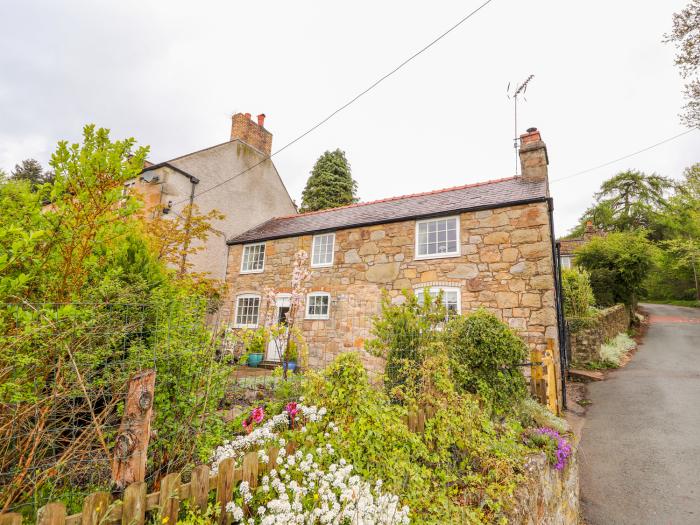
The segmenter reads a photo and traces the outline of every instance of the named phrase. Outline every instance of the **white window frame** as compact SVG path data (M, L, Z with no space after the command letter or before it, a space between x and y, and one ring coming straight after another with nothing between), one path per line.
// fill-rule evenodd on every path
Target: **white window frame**
M573 257L574 256L566 254L568 255L561 255L560 258L560 265L561 269L569 269L573 267Z
M234 327L239 328L255 328L259 325L262 302L262 298L260 294L252 293L244 293L236 296L235 310L234 321ZM258 299L258 311L256 323L238 323L238 317L241 299Z
M331 300L330 293L326 292L312 292L307 295L306 299L305 312L305 319L326 320L330 318ZM328 298L328 309L325 315L323 314L309 314L310 302L311 297L318 297L320 296L324 296Z
M454 257L460 256L461 252L460 241L460 216L447 216L445 217L438 217L417 221L415 227L415 241L414 245L415 253L414 259L419 260ZM443 253L419 255L419 229L420 225L441 220L449 220L452 219L456 220L456 251Z
M240 274L264 273L266 254L266 249L265 242L245 244L244 243L241 257ZM254 269L244 270L244 264L246 260L245 254L247 249L250 248L256 247L258 246L263 246L263 255L262 268L258 269Z
M456 292L457 298L457 314L460 315L462 314L461 296L461 288L453 286L424 286L420 287L414 288L414 292L417 297L423 298L424 290L428 289L429 293L443 291L443 306L448 307L444 302L445 296L445 292Z
M335 238L335 233L333 232L331 233L327 233L314 235L312 239L312 247L311 262L310 266L313 268L330 267L334 264ZM328 237L329 235L331 238L331 248L330 255L331 253L331 258L330 262L324 263L313 263L316 250L316 239L319 239L323 237Z

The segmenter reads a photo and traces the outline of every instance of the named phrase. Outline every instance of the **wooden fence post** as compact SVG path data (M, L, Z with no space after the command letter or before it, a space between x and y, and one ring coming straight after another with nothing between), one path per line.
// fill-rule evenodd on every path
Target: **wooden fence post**
M554 357L554 340L550 338L547 341L547 349L544 358L544 372L546 399L547 405L554 414L560 415L558 399L556 372Z
M81 515L81 525L100 525L109 508L111 501L111 495L106 492L98 492L91 494L85 498Z
M225 458L219 465L218 470L217 489L216 500L219 504L221 513L219 519L219 523L223 524L227 522L226 504L233 498L234 478L234 458Z
M7 513L3 514L0 514L0 525L22 525L22 515L18 513Z
M59 502L53 502L55 503L50 503L40 508L37 514L37 525L64 525L66 520L66 509L64 504Z
M242 480L248 482L251 489L257 487L258 481L258 471L259 463L258 454L256 451L252 451L245 454L242 464L242 468L243 472L242 476Z
M112 480L118 490L122 490L131 483L144 481L146 468L147 450L150 434L150 428L156 375L154 370L146 370L135 374L130 380L124 412L115 445L112 469Z
M166 475L162 480L161 479L159 501L161 522L174 525L177 521L180 503L180 473L174 473ZM161 521L167 519L167 521Z
M145 521L146 503L146 493L147 489L145 481L129 484L124 493L122 516L122 525L143 525Z
M191 478L190 489L190 496L189 498L193 507L198 508L202 513L206 510L208 501L210 468L206 465L200 465L193 470Z

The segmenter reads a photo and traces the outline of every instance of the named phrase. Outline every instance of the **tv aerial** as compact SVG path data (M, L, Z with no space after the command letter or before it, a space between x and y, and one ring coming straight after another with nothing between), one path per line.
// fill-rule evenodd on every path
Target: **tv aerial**
M527 102L525 95L528 85L534 77L532 73L521 83L515 87L513 92L511 95L511 84L509 81L507 88L507 95L509 100L512 99L514 103L514 136L515 166L515 171L516 177L519 173L519 158L518 151L519 145L518 128L517 117L518 99L521 95L526 102Z

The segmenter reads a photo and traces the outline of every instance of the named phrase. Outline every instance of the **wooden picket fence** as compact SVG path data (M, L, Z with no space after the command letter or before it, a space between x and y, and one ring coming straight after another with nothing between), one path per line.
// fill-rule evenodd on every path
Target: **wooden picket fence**
M101 525L119 523L126 525L141 525L145 523L147 513L155 514L159 519L160 523L173 525L177 522L181 502L189 501L191 508L197 508L203 511L207 508L210 491L216 491L216 501L222 511L219 518L219 523L226 523L227 515L224 511L227 503L231 500L236 486L242 481L247 481L252 488L257 487L259 475L269 471L276 463L279 449L273 447L267 451L269 462L265 463L260 462L257 451L250 452L245 455L240 467L235 467L234 458L227 458L220 463L217 474L211 474L209 465L201 465L192 470L190 483L182 483L180 473L167 474L161 481L159 491L147 494L146 483L142 481L130 484L125 490L122 499L113 501L109 492L98 492L91 494L85 498L81 512L67 516L65 504L58 502L49 503L38 510L36 524L41 525ZM0 514L0 525L20 525L22 521L22 514L14 513ZM290 442L285 449L289 452L293 452L296 446Z

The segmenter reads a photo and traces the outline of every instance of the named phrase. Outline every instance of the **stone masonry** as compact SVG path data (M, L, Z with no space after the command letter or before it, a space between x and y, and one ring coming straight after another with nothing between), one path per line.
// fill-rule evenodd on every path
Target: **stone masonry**
M307 291L325 291L331 294L330 318L326 320L302 320L300 324L309 347L309 364L313 367L323 366L341 352L353 349L361 350L370 334L372 316L379 312L382 293L385 289L393 301L402 301L402 289L415 290L428 286L446 286L459 288L461 292L461 307L463 314L483 306L509 324L532 348L545 349L547 337L553 339L558 349L551 237L547 202L460 213L461 254L455 257L414 260L415 220L339 230L335 232L334 265L328 268L313 268ZM294 252L302 249L311 254L312 235L293 237L266 241L265 271L254 274L239 274L243 244L231 245L229 253L227 282L231 296L225 307L232 318L236 295L247 293L261 293L267 286L279 292L289 292ZM366 364L371 368L381 367L381 362L364 353Z

